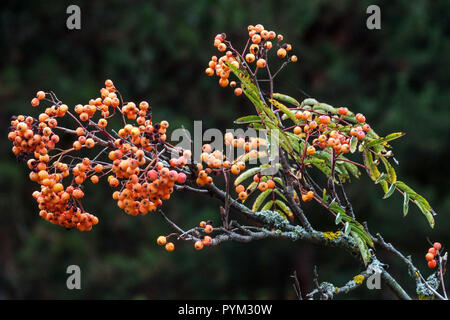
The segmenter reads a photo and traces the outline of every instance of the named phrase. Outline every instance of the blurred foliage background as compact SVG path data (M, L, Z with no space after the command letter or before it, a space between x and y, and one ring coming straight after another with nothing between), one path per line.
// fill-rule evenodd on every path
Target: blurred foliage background
M112 78L127 100L140 101L145 98L151 102L155 119L169 119L172 128L181 126L192 127L194 120L204 120L203 127L232 128L233 119L253 112L251 104L243 98L236 98L230 89L221 89L216 81L204 75L204 70L211 55L217 54L211 42L217 33L225 32L238 48L246 42L246 25L261 23L267 28L284 34L300 60L281 73L275 90L301 99L311 96L336 106L346 106L355 111L364 113L372 126L382 135L402 130L408 134L393 143L399 165L398 176L428 199L438 214L435 229L431 230L418 209L412 206L407 217L402 218L402 197L398 194L382 201L382 191L365 175L347 187L360 221L368 221L372 233L380 232L407 254L427 273L424 255L428 247L426 237L449 245L450 211L449 182L449 107L450 3L446 1L321 1L236 1L86 1L77 3L81 8L81 31L66 29L66 7L74 1L4 1L0 5L0 137L0 285L0 299L36 298L159 299L187 298L200 299L294 299L290 274L297 269L304 292L311 290L313 265L317 265L321 281L342 285L363 269L344 251L285 241L260 241L248 244L230 243L196 252L191 244L179 243L176 250L169 254L155 244L156 236L171 232L158 215L139 217L126 216L111 199L111 190L106 184L88 189L85 207L100 217L101 223L90 232L67 231L41 220L31 193L38 187L28 180L26 165L16 162L7 139L8 121L13 114L39 114L29 103L37 90L53 90L66 104L86 103L90 97L97 97L105 79ZM218 202L190 194L177 193L164 206L165 212L182 226L192 226L202 219L210 219L219 224ZM380 252L391 271L408 290L414 289L405 267L389 255ZM66 289L66 267L71 264L80 265L82 272L82 291ZM393 298L388 289L370 291L362 287L343 298L361 299ZM381 30L368 30L366 9L372 3L381 7ZM317 227L332 231L334 227L327 215L314 207L308 213Z

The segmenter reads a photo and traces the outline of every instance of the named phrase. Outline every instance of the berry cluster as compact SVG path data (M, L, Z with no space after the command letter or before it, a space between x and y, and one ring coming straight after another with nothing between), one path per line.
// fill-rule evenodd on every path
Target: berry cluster
M157 162L153 169L146 171L146 174L139 175L138 167L138 163L135 159L117 160L117 171L119 175L132 173L127 178L121 191L117 191L113 193L113 199L117 201L118 207L124 210L127 214L134 215L140 214L144 215L162 205L162 200L168 200L173 191L175 183L184 183L186 179L186 175L178 172L174 170L170 170L166 167L161 162ZM109 183L114 187L118 185L118 179L110 175ZM113 164L113 172L115 164Z
M442 247L441 243L437 242L433 244L433 247L429 248L428 252L425 256L425 258L427 262L429 268L432 269L436 268L437 264L436 256L437 258Z
M202 147L202 153L200 157L201 163L197 164L198 173L196 182L199 186L203 186L212 183L213 179L210 175L213 173L226 172L230 172L234 175L237 175L245 170L246 166L245 162L251 159L255 159L265 154L264 152L257 150L262 146L266 146L266 141L263 139L255 137L243 137L235 138L231 132L227 132L224 137L225 146L231 150L230 148L236 148L238 152L238 155L240 150L242 154L236 158L232 158L220 150L213 150L211 144L204 144ZM206 169L203 164L204 164L208 167Z
M11 122L10 131L7 138L13 142L12 152L20 159L24 159L32 157L44 163L48 162L48 152L55 148L55 146L59 141L59 136L53 132L52 128L57 127L57 120L49 117L46 113L40 115L38 122L34 118L21 115L12 118Z
M165 249L170 252L174 250L175 246L173 242L168 241L171 236L175 236L177 234L171 234L167 236L162 236L162 235L157 238L157 244L161 246L165 246ZM211 236L205 235L200 235L199 240L195 241L194 246L195 250L202 250L205 246L209 246L212 244L212 240ZM204 233L209 234L213 232L214 230L213 226L211 221L200 221L199 226ZM199 231L197 227L197 231Z
M237 69L244 68L250 70L250 66L254 63L256 63L255 75L259 69L264 69L268 65L267 60L267 55L274 45L271 41L277 39L276 47L278 48L276 53L279 58L283 59L287 59L287 62L297 62L298 58L295 55L289 56L289 52L293 49L291 45L283 42L284 38L281 34L277 34L273 31L266 30L262 24L248 26L248 34L249 38L243 54L241 55L233 48L230 42L226 40L226 34L222 33L215 35L214 44L218 51L226 54L219 58L212 56L205 71L208 76L213 76L215 73L219 78L219 85L223 87L236 87L234 91L235 95L240 96L243 92L242 88L238 87L235 81L229 81L230 71L230 65ZM244 57L245 62L240 57Z
M339 110L339 116L330 116L314 110L297 111L294 116L303 123L296 125L293 129L294 134L301 137L313 138L312 144L306 148L306 155L314 155L316 151L316 148L325 149L329 147L333 150L336 155L350 152L350 140L353 135L359 140L364 139L367 132L371 130L370 126L365 123L365 117L361 114L357 114L356 118L359 124L355 125L347 132L343 130L335 129L336 125L337 124L346 122L342 119L349 113L348 108L342 107ZM330 128L330 123L332 123L332 128Z
M53 93L39 91L30 103L35 107L40 106L44 100L52 104L36 119L22 115L12 118L8 137L13 143L12 150L19 160L27 160L31 180L41 185L41 190L33 193L41 211L40 215L49 221L67 228L75 227L83 232L89 230L98 222L98 218L86 212L80 201L84 197L83 184L88 180L95 184L103 177L107 176L107 181L111 187L121 187L120 191L113 192L113 196L120 208L130 215L145 214L162 205L162 201L169 199L176 183L183 184L187 176L182 172L170 169L171 165L176 169L184 166L191 155L185 150L181 158L170 161L170 165L165 164L159 160L158 146L165 144L168 121L153 123L149 102L143 101L137 105L132 102L123 103L121 96L111 80L105 80L105 87L100 90L100 97L90 99L87 105L77 104L71 113L68 106L59 101ZM61 138L53 130L60 130L76 137L69 149L54 148ZM95 148L98 144L106 148L93 158L73 156L72 152ZM112 130L113 135L107 131L108 119L117 114L121 115L124 125L116 132ZM69 115L77 124L76 129L72 130L58 126L57 118ZM127 123L126 119L135 121L134 125ZM108 148L107 159L102 155ZM69 179L68 183L63 182L64 177ZM95 120L97 113L100 117Z

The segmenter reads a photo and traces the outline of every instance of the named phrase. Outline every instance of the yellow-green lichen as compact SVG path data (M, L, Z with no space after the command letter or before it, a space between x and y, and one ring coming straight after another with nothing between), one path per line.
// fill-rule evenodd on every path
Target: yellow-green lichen
M356 275L353 279L353 281L357 284L361 284L363 282L364 278L364 276L360 274L358 275Z
M335 232L323 232L323 236L328 239L331 240L336 239L340 236L341 232L339 231Z

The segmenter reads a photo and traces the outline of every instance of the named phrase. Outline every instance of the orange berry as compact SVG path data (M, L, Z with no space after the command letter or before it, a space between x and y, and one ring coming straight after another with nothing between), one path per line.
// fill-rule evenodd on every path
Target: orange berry
M79 115L81 116L79 116L81 121L86 121L90 118L89 117L88 113L84 112Z
M39 106L39 102L40 103L38 98L34 98L31 100L31 104L34 108L35 107Z
M104 128L106 127L108 123L106 119L102 118L100 119L99 119L98 123L99 127Z
M226 78L221 78L219 81L219 85L222 87L224 87L228 86L229 80Z
M358 122L362 123L366 121L366 118L361 113L357 113L355 117Z
M244 191L245 191L245 187L242 185L238 185L235 189L236 193L238 193L238 194Z
M349 111L348 108L344 107L341 107L338 109L338 113L341 115L345 116L347 115Z
M240 96L241 95L243 91L242 88L235 88L234 93L236 96Z
M307 154L309 155L313 155L315 152L316 151L314 147L313 146L309 146L307 149Z
M202 243L207 246L208 246L212 244L212 238L210 236L206 236L202 239Z
M258 68L262 68L266 67L267 63L265 62L267 61L261 58L260 59L259 58L257 62L257 66Z
M371 128L370 125L366 123L366 125L365 123L362 127L363 131L368 132L372 129Z
M319 117L320 124L321 123L325 125L329 124L331 122L331 118L329 116L323 115Z
M232 165L231 170L231 172L235 175L239 174L241 170L239 168L237 165Z
M433 254L433 256L436 256L437 254L437 250L433 247L429 249L428 252L429 253Z
M201 221L199 224L199 225L201 228L205 228L207 224L205 221Z
M213 231L213 227L209 224L207 224L204 229L204 232L209 234L210 233Z
M298 59L296 55L292 55L290 59L292 63L293 61L294 63L298 61Z
M437 250L441 250L442 246L441 243L437 242L436 241L433 245L433 247Z
M246 199L248 196L246 192L244 191L242 192L240 192L238 196L241 201L247 200Z
M218 50L218 51L223 52L227 49L227 46L223 43L221 43L217 46Z
M262 192L266 191L268 188L268 186L266 182L262 182L258 185L258 189Z
M254 34L256 35L253 35L251 40L252 40L253 43L258 44L261 42L261 36L258 34Z
M97 175L93 175L91 178L91 182L95 184L99 182L99 177Z
M37 99L42 100L45 98L45 92L43 91L38 91L36 95Z
M294 129L294 134L298 135L302 133L302 128L300 126L296 126Z
M195 249L198 250L202 250L204 246L205 245L201 242L203 241L196 241L194 245Z
M169 252L172 252L175 248L174 244L171 242L170 242L165 245L165 249Z
M255 55L250 53L249 53L245 56L245 60L249 63L253 63L255 60Z
M434 259L435 257L435 255L431 253L427 253L425 256L425 259L428 261L430 261Z
M365 135L364 131L358 131L356 135L356 137L359 139L357 140L361 140L364 139Z
M286 57L287 52L286 51L284 48L279 48L277 51L277 55L279 58L283 58Z
M166 237L164 236L159 236L157 239L157 244L161 246L165 245L167 241Z
M76 130L76 134L79 136L83 135L84 133L84 129L82 127L78 127Z
M85 146L88 148L93 148L95 146L95 142L92 138L88 138L87 140L86 138Z
M266 180L268 181L266 182L269 189L273 189L275 186L275 182L273 180L269 179L270 180Z

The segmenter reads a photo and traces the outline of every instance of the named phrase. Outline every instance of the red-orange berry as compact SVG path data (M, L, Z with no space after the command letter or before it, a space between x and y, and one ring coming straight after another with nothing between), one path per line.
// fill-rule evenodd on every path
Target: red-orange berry
M338 113L343 116L346 116L347 115L349 111L348 108L345 107L341 107L338 109Z
M39 102L40 103L38 98L34 98L31 100L31 104L34 108L35 107L39 106Z
M430 269L434 269L437 265L437 264L436 260L430 260L432 261L428 261L428 266Z
M425 257L427 261L430 261L434 259L436 257L431 253L427 253Z
M212 238L210 236L206 236L202 239L202 243L207 246L208 246L212 244Z
M358 122L362 123L366 121L366 118L361 113L357 113L355 117Z

